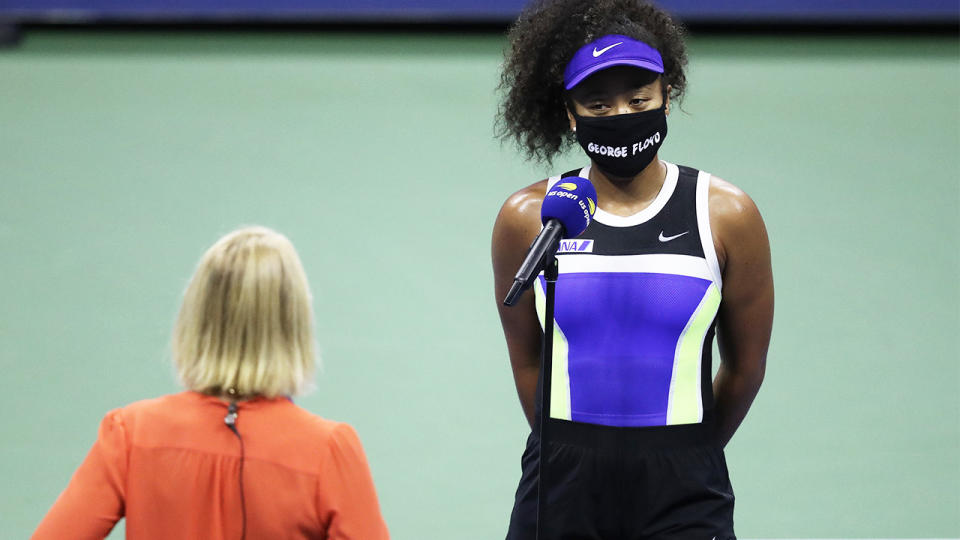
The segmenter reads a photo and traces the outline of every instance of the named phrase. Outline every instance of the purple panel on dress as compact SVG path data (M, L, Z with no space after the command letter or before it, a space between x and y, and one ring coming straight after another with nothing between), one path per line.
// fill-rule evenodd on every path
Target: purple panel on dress
M679 337L710 285L708 280L680 275L648 273L571 273L559 275L554 318L569 342L568 364L572 420L612 426L644 426L665 425L674 356Z

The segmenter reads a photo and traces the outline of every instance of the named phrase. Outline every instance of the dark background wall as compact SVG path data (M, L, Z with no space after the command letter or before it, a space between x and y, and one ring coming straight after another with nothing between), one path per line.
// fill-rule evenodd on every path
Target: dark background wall
M269 2L256 0L1 0L0 17L33 21L56 20L108 20L112 21L151 20L181 21L216 20L274 21L291 20L320 22L327 21L508 21L516 17L525 2L521 0L488 0L481 2L458 0L277 0ZM818 22L877 23L955 22L958 14L957 2L950 0L812 0L730 0L722 2L705 2L697 0L662 0L659 4L688 22Z

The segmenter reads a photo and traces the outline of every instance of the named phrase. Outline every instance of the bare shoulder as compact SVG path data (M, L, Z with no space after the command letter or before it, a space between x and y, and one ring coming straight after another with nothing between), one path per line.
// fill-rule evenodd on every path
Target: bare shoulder
M709 215L719 262L721 269L725 268L728 260L734 252L769 250L766 229L758 207L747 193L732 183L716 176L711 176L709 191Z
M539 231L541 225L540 216L540 209L545 195L547 180L542 180L521 189L509 196L503 204L498 215L494 229L494 235L505 234L514 237L521 243L530 241Z
M496 296L501 299L512 283L513 276L523 259L526 251L541 229L540 210L545 194L547 181L543 180L521 189L509 196L502 206L494 224L491 242L491 252L495 281Z
M525 219L529 219L531 215L536 216L538 223L540 208L546 193L547 180L542 180L517 191L508 197L501 208L500 215L506 218Z
M715 217L724 222L740 222L744 220L760 219L759 210L753 200L741 189L735 185L721 178L711 175L709 194L709 202L711 221Z

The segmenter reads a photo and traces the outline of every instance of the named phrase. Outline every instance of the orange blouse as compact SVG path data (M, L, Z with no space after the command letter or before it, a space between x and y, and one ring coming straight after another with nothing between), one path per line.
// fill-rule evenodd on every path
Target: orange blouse
M241 539L242 516L240 481L241 443L224 421L229 405L217 398L190 391L138 402L107 413L101 424L97 441L33 535L33 539L104 538L120 518L125 517L127 539ZM355 431L347 424L330 421L311 414L285 398L252 400L238 403L236 426L244 442L243 489L247 539L343 539L376 540L389 538L364 452Z

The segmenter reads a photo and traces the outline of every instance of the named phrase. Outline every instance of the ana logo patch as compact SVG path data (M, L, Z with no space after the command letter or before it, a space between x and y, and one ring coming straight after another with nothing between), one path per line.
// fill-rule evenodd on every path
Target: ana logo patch
M593 248L594 240L590 239L566 239L560 241L560 246L557 253L593 253Z

